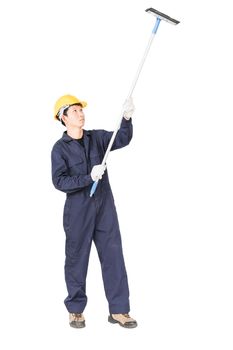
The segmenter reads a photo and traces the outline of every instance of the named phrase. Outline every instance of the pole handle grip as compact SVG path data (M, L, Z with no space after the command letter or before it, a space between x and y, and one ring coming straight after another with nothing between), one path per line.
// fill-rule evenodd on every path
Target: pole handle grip
M92 197L95 192L98 185L98 181L100 181L99 180L95 181L92 185L90 193L90 197Z

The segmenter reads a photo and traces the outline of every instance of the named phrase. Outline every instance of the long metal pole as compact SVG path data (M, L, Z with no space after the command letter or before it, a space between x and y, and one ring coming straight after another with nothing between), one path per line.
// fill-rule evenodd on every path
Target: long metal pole
M144 64L147 57L152 44L154 38L159 26L161 19L157 16L156 21L156 22L152 31L149 41L147 45L142 59L139 66L133 82L127 97L128 100L132 95L138 80ZM120 117L114 132L110 140L109 144L102 162L102 165L105 165L110 151L111 151L111 149L121 124L122 118L124 114L124 109L122 109ZM90 193L90 198L94 194L98 184L98 180L93 183Z

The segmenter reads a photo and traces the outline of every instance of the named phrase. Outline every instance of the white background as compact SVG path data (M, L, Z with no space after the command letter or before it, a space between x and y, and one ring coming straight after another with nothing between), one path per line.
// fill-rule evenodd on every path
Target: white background
M232 132L232 19L230 1L198 1L171 0L139 1L131 0L117 1L39 0L8 0L1 4L0 34L1 38L0 76L1 100L1 210L0 265L1 290L0 307L1 349L89 349L93 347L102 349L141 348L162 350L180 349L233 349L232 329L233 325L232 242L233 225L232 220L233 199ZM88 304L85 312L87 327L81 331L68 327L68 315L63 303L66 293L63 273L65 237L62 226L62 215L65 195L54 189L51 181L50 154L52 146L62 134L64 128L53 120L53 107L57 97L69 93L87 101L86 116L86 129L97 128L113 129L154 25L156 19L144 11L151 6L181 21L176 27L162 21L135 91L134 137L129 147L110 154L108 168L119 217L131 293L131 315L137 319L139 327L131 331L107 323L108 307L104 294L99 263L93 246L87 280Z

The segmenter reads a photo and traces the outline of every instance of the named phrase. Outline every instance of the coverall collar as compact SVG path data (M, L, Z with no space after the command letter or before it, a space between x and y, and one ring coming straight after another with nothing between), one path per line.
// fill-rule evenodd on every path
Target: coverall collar
M88 158L89 150L89 142L90 138L89 137L91 134L91 132L86 130L83 130L83 136L85 152L86 157ZM76 140L68 135L66 130L63 134L62 140L66 142L67 143L71 143L69 142L75 141L76 143Z
M75 139L74 139L67 134L67 131L64 132L62 137L63 141L68 142L75 141ZM83 136L85 139L86 134L88 137L90 134L90 132L85 130L83 130Z

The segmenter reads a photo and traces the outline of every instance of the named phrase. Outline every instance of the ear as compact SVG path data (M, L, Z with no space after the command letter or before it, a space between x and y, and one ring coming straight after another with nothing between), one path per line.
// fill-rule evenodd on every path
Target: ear
M61 118L64 123L66 124L68 118L66 118L68 117L63 114Z

